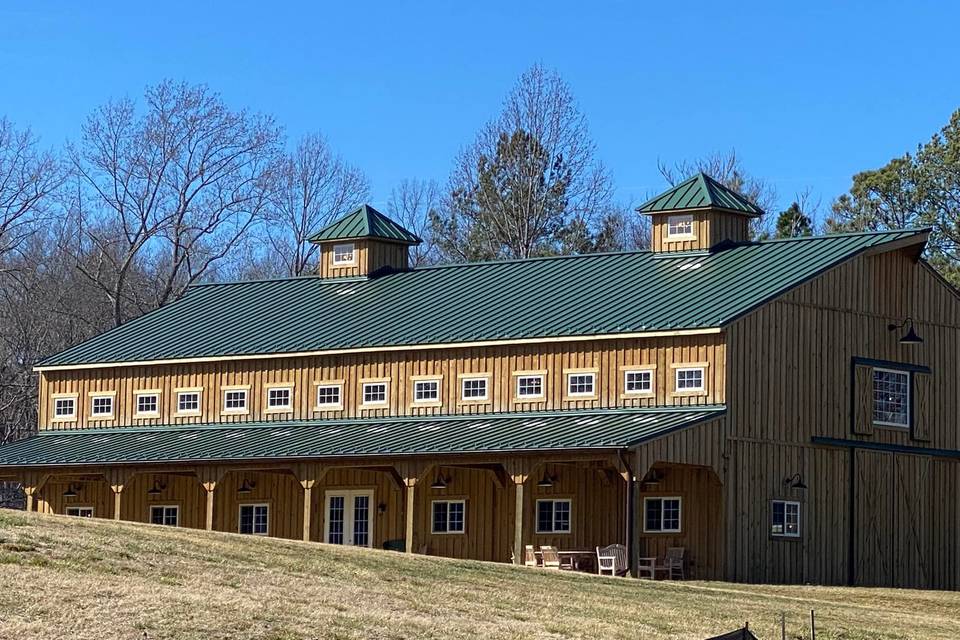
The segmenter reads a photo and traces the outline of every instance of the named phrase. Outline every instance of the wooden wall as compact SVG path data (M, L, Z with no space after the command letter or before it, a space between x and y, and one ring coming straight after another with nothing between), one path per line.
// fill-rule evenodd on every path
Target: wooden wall
M719 211L697 210L697 211L656 214L652 216L652 231L651 244L653 251L661 252L692 251L706 250L724 241L743 242L749 240L749 229L750 219L746 216ZM694 239L672 240L667 238L668 218L674 215L693 215Z
M686 336L493 347L354 354L314 357L227 361L201 364L50 371L41 374L40 428L72 428L301 419L500 412L512 411L705 404L723 403L726 395L724 372L726 357L722 333ZM673 364L706 363L706 393L690 395L673 394ZM656 394L623 397L623 366L655 366ZM598 371L598 394L594 399L565 398L565 370L590 369ZM517 401L515 394L517 371L545 371L546 388L544 401ZM438 375L442 377L440 406L418 407L412 404L413 376ZM490 401L461 403L458 376L470 373L490 373ZM315 412L315 382L343 380L344 410ZM366 409L361 406L361 380L389 378L389 406L382 409ZM295 387L292 413L266 413L266 390L269 384L288 383ZM243 415L221 415L224 386L249 385L250 412ZM78 393L78 422L49 422L52 411L52 393ZM116 420L90 420L89 393L96 391L116 392ZM176 389L202 387L202 414L195 417L175 416ZM134 392L153 389L161 390L160 416L152 419L134 418Z
M369 239L365 240L332 241L322 243L319 264L319 273L322 278L338 278L367 276L385 268L396 270L406 270L408 266L408 245L393 242ZM337 244L347 244L352 242L355 247L355 259L353 265L333 265L333 246Z

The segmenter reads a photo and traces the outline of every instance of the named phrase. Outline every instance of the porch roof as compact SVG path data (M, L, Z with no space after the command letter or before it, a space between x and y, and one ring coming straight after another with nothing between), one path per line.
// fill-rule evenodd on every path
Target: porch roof
M0 467L224 461L264 459L301 459L442 454L520 452L570 450L625 449L685 427L722 416L726 407L712 404L707 406L647 409L547 412L454 416L310 421L283 421L128 428L43 431L33 437L0 447Z

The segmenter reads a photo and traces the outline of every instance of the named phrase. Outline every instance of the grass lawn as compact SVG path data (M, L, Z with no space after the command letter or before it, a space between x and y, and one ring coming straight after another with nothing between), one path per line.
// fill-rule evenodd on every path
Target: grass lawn
M817 609L818 639L960 638L960 593L875 589L748 585L703 582L669 583L552 572L497 564L424 557L263 538L0 510L0 638L34 639L253 638L281 639L348 638L621 638L637 639L702 638L741 626L747 620L761 639L779 638L778 616L786 611L789 638L808 638L807 620L810 608Z

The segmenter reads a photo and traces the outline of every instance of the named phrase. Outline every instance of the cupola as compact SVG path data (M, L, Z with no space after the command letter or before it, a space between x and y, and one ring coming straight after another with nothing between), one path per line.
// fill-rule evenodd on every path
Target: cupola
M636 211L652 217L652 248L654 252L709 251L726 242L743 242L749 240L750 221L765 212L744 196L728 188L702 172L693 176L640 206Z
M311 236L309 241L320 246L319 275L324 278L357 277L373 277L381 273L407 270L409 266L408 259L408 247L422 243L420 238L369 205L364 204Z

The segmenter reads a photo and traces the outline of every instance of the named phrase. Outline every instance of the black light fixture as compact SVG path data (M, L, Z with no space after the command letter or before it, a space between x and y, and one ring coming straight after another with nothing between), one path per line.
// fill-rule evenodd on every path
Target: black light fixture
M647 485L655 486L660 484L662 477L657 469L650 469L644 477L641 483Z
M152 488L147 491L147 494L152 496L159 495L166 489L166 484L161 482L159 479L155 479Z
M798 489L803 490L807 489L807 485L803 482L802 475L798 472L791 476L784 479L784 485L790 485L790 489Z
M913 321L911 317L907 317L901 324L887 324L888 331L894 331L905 327L909 325L907 332L899 339L899 344L919 344L923 343L923 339L915 332Z
M556 480L556 478L545 471L544 474L540 481L538 481L537 486L544 488L548 488L553 486Z
M68 498L78 497L79 486L75 483L70 483L67 488L63 493L63 497Z
M448 485L451 479L449 477L445 477L441 474L438 473L437 477L431 485L430 484L431 489L435 489L438 490L447 488Z
M377 505L377 510L379 514L383 514L386 513L387 509L387 505L382 502Z
M238 489L237 492L241 494L247 494L251 493L253 489L256 485L255 482L249 480L245 478Z

